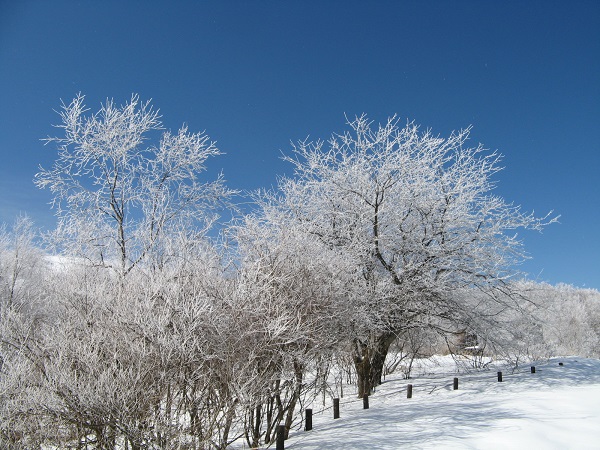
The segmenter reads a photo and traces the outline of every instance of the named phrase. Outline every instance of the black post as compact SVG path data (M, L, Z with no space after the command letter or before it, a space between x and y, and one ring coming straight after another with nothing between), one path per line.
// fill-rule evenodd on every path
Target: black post
M276 446L276 450L285 450L285 446L284 442L285 438L285 425L279 425L277 428Z
M498 382L502 382L503 380L502 376L502 372L499 371L497 374L498 380Z
M369 398L368 394L364 394L363 397L363 409L369 409Z
M339 398L334 398L333 401L333 409L334 419L336 419L340 418L339 402Z
M305 431L308 431L312 430L312 409L308 408L305 411Z
M535 366L531 366L531 373L534 374L536 373L536 369Z
M458 390L458 379L456 376L453 381L453 390Z
M412 398L412 394L413 386L412 384L408 384L407 387L407 397L408 399Z

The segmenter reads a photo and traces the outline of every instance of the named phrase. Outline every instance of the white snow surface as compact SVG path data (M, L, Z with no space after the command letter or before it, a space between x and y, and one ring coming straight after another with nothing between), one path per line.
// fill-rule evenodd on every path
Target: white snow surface
M484 371L456 374L438 360L436 364L437 370L418 369L423 374L406 381L399 376L387 379L369 399L370 409L363 409L363 401L354 395L340 399L340 419L334 420L331 404L313 404L313 428L310 432L295 428L285 442L285 448L297 450L328 449L583 449L600 449L600 360L569 357L534 363L536 373L532 374L529 365L511 369L494 367ZM413 385L413 397L407 400L406 387L409 383ZM459 390L453 390L453 379L459 377ZM503 370L503 382L498 382L497 373Z

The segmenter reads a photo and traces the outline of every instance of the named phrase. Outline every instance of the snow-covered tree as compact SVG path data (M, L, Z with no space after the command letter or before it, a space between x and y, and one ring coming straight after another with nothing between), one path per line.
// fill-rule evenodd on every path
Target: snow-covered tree
M40 324L53 315L52 305L48 304L45 277L47 266L43 253L35 244L37 235L32 222L27 216L19 216L10 229L5 226L0 228L0 447L10 448L20 442L25 446L35 446L40 424L26 412L30 410L32 398L37 395L37 386L40 380L40 374L35 364L37 359L29 357L39 348L35 345L42 332Z
M228 394L232 383L220 379L228 362L222 334L234 334L234 327L219 328L231 314L218 302L229 287L213 245L205 238L206 231L216 219L216 211L231 195L220 176L213 182L200 180L206 159L220 153L204 133L190 134L184 126L176 135L166 131L156 145L150 144L150 133L161 128L158 113L135 96L121 108L108 100L96 114L88 115L80 95L61 110L63 137L47 139L58 144L59 155L52 169L42 169L36 177L37 185L52 190L59 220L52 242L65 255L44 277L45 300L55 314L36 321L27 321L14 314L1 324L5 374L0 381L8 394L1 399L4 424L20 433L5 432L5 443L26 439L35 446L46 445L61 447L87 445L97 448L172 448L181 438L197 446L225 448L237 401Z
M162 236L189 227L205 229L216 219L215 210L232 192L225 187L222 175L214 181L204 181L200 178L208 158L221 153L205 133L189 133L185 125L176 134L166 130L157 144L151 144L149 133L162 128L159 113L147 102L141 102L135 94L128 103L118 107L112 100L107 100L97 113L89 114L82 95L78 95L69 105L63 104L60 114L64 136L50 137L45 141L57 143L58 157L51 169L41 168L34 181L41 188L48 188L54 195L54 204L59 221L54 235L56 244L68 255L83 257L94 265L112 268L124 277L141 262L153 258Z
M587 357L600 357L600 292L593 289L578 288L564 284L559 284L555 286L544 283L522 282L523 286L527 288L533 301L537 307L535 312L538 318L537 326L538 334L534 336L536 345L542 348L541 356L560 355L579 355Z
M539 219L495 195L493 177L499 170L500 156L479 146L468 147L469 128L453 133L447 138L435 137L430 131L422 132L411 122L402 128L394 117L376 128L364 115L349 122L351 130L332 137L327 143L303 141L294 146L294 155L286 158L295 167L294 177L280 179L278 193L264 196L261 206L267 220L316 238L327 248L336 250L360 272L353 295L347 299L347 306L355 313L354 330L355 361L361 387L359 395L381 382L381 372L390 343L407 327L427 326L446 331L452 327L469 327L475 329L482 317L492 318L505 309L513 306L505 295L510 289L509 280L516 264L526 256L514 230L521 228L539 230L553 219ZM480 301L469 301L469 291L485 292Z
M16 305L23 306L30 299L36 298L40 293L39 284L36 277L44 265L43 254L35 245L36 233L31 219L26 216L20 216L15 221L11 230L7 230L5 225L0 230L0 313L5 309Z
M250 307L246 314L255 318L250 326L255 332L249 335L263 343L255 359L256 370L263 373L262 382L252 402L248 405L246 434L249 446L254 447L274 439L275 426L281 423L289 430L298 412L296 408L309 386L314 388L316 374L321 372L320 362L328 361L340 343L339 315L346 284L345 274L349 273L343 260L337 257L334 251L329 252L315 239L309 236L304 239L294 230L263 221L261 217L252 215L245 218L244 223L234 229L239 259L239 276L237 284L243 293L239 309Z

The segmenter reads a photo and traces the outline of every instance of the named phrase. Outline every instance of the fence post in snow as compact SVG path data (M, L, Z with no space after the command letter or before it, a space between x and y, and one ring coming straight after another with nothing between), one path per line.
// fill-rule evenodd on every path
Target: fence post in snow
M334 398L333 401L333 411L334 419L336 419L340 418L339 402L339 398Z
M284 438L285 436L285 425L279 425L277 428L276 446L276 450L285 450Z
M453 381L453 390L458 390L458 379L456 376Z
M312 409L308 408L305 411L305 431L308 431L312 430Z
M531 366L531 373L534 374L536 373L536 369L535 366Z
M412 384L408 384L407 387L407 397L408 399L412 398L412 394L413 386Z
M502 382L503 380L502 376L502 372L499 371L497 374L498 380L498 382Z
M363 397L363 409L369 409L369 398L368 394L364 394Z

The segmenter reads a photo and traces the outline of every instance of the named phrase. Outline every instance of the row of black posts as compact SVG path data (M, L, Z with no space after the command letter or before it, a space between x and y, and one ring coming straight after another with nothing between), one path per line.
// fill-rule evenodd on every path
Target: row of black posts
M279 425L277 431L276 450L284 450L285 425ZM305 409L305 426L304 430L308 431L312 430L312 409ZM333 398L333 411L334 419L340 418L339 402L339 398ZM363 397L363 409L369 409L369 395L365 394ZM413 386L412 384L407 384L407 397L408 399L412 398ZM453 380L453 390L458 390L458 379L456 376ZM503 382L503 375L501 371L497 371L497 378L498 382ZM537 372L535 366L531 366L530 371L533 375ZM559 366L563 366L563 362L558 362Z

